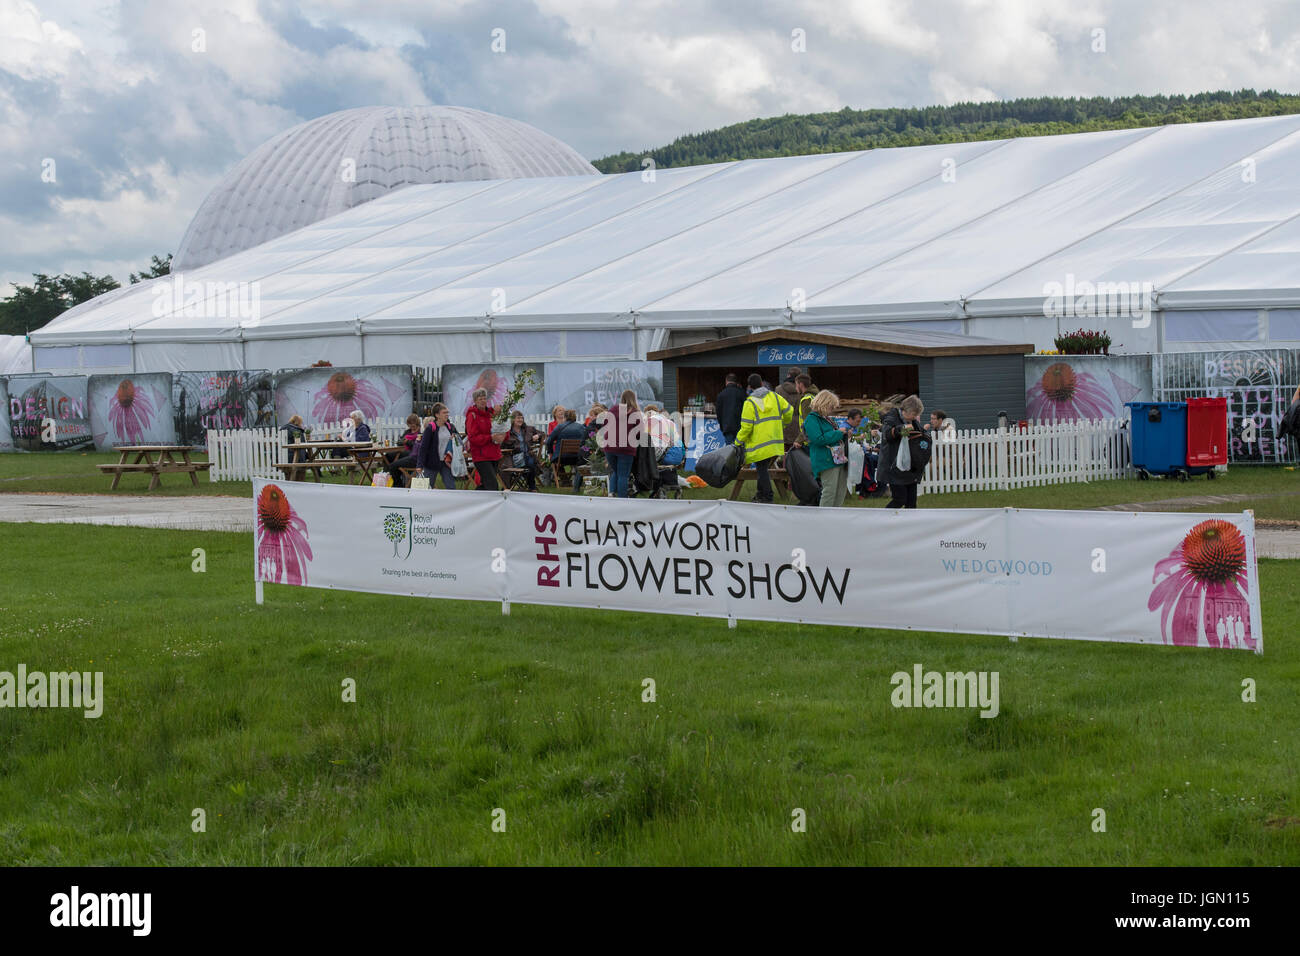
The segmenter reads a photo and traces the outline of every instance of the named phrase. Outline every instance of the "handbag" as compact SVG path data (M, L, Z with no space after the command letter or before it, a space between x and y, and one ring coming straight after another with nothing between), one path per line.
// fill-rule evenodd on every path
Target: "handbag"
M847 465L849 460L847 451L844 442L839 442L830 448L832 462L836 465Z

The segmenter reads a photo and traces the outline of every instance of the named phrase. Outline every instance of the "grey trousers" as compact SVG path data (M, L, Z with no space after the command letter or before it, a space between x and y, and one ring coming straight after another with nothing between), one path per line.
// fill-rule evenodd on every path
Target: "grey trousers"
M848 490L847 471L848 465L831 466L818 474L822 487L819 507L838 507L843 506Z

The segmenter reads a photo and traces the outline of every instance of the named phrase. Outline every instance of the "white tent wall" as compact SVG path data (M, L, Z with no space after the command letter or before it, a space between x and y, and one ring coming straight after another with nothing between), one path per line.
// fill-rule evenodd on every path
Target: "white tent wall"
M254 339L244 343L246 364L235 366L242 368L263 368L272 370L309 367L322 360L336 366L355 366L367 364L379 364L362 355L361 337L354 334L282 339Z
M452 333L448 334L367 334L364 338L365 365L409 364L418 367L439 367L450 364L491 364L492 335L488 333Z
M129 372L133 370L132 347L128 344L88 344L65 346L35 346L32 351L33 370L44 373L80 375L84 374Z
M245 367L240 342L202 343L166 343L137 343L132 347L135 369L139 371L167 371L172 372L217 369L239 369ZM268 366L252 366L264 368Z

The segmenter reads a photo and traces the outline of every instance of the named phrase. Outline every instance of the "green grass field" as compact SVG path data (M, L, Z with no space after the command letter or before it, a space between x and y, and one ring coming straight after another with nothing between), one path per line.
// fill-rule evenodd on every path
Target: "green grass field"
M1299 562L1261 561L1265 656L1241 652L746 623L520 606L504 618L497 605L267 586L265 606L253 603L251 535L0 523L0 670L103 670L106 702L97 721L73 711L0 709L0 864L1106 864L1294 865L1300 862L1300 747ZM937 670L997 670L1001 676L1001 714L984 720L971 711L893 709L889 675L918 663ZM1242 679L1257 681L1258 703L1242 703ZM192 548L206 549L206 573L191 571ZM791 832L793 809L806 810L807 832ZM206 810L206 833L191 831L193 809ZM356 680L356 703L342 702L343 679ZM1094 807L1107 814L1106 833L1091 830ZM640 699L647 676L658 684L655 703ZM493 809L505 810L506 832L491 829Z

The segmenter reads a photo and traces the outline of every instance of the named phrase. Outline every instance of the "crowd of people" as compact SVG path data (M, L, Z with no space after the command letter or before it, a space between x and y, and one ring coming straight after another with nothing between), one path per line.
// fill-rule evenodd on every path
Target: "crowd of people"
M593 404L580 422L578 410L554 406L545 433L527 422L521 410L513 409L507 422L499 423L485 387L473 391L462 435L445 404L435 403L427 420L410 414L398 450L387 453L386 468L395 487L402 487L409 472L449 489L473 467L473 482L480 490L495 491L501 487L503 466L532 492L538 489L538 479L554 465L571 473L572 492L581 491L583 470L608 473L608 494L621 498L688 484L676 475L687 454L679 426L657 403L640 404L630 388L613 405ZM773 502L772 468L788 465L791 453L805 453L819 492L814 503L822 507L842 507L853 487L862 498L890 494L889 508L914 508L929 454L899 455L903 444L921 451L930 443L910 444L928 433L932 442L955 440L957 423L940 409L930 412L928 424L919 423L925 407L918 395L892 395L879 404L879 422L869 422L861 408L840 414L841 399L832 391L816 387L808 373L796 368L775 388L757 374L750 374L744 388L737 373L729 373L714 405L724 444L742 446L745 466L753 470L757 488L753 502ZM362 412L356 410L345 420L339 440L361 442L371 437ZM297 415L286 426L290 441L301 441L305 431ZM861 458L849 449L853 443L860 445ZM850 478L850 464L863 470ZM603 459L605 468L586 468Z
M833 392L817 388L808 373L795 367L775 389L757 373L748 376L747 388L741 388L738 374L727 373L723 389L714 400L717 419L725 443L744 446L746 466L754 470L757 487L754 502L773 502L770 469L781 464L793 449L806 449L820 490L819 507L843 506L852 485L863 498L889 493L889 508L916 508L918 486L929 458L924 447L910 444L928 433L931 441L951 441L956 439L956 422L940 409L930 413L929 423L918 425L924 406L919 396L894 394L879 405L880 422L864 429L865 415L861 409L851 409L843 416L847 424L837 424L841 399ZM862 474L849 481L849 443L861 439L863 455ZM900 469L900 447L907 441L910 455L915 464Z

